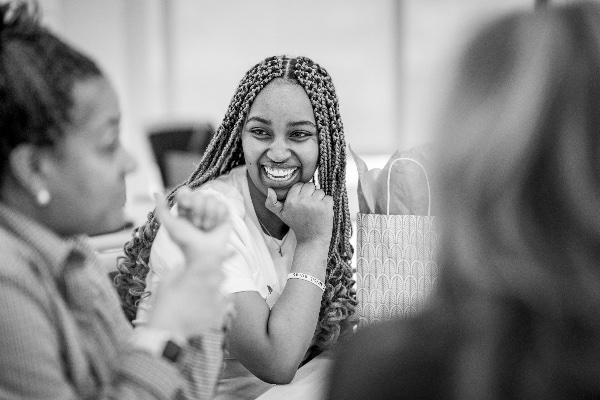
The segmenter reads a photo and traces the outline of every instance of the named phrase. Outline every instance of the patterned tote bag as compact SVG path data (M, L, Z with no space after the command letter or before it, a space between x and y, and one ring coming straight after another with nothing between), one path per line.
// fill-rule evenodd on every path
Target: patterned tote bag
M357 214L357 290L359 326L363 326L393 318L401 318L421 310L437 280L438 268L435 257L438 240L435 227L435 217L431 216L431 189L426 169L422 164L411 158L400 157L393 160L387 174L387 187L386 214ZM390 215L390 190L392 167L397 162L410 162L419 166L427 183L428 201L427 215Z

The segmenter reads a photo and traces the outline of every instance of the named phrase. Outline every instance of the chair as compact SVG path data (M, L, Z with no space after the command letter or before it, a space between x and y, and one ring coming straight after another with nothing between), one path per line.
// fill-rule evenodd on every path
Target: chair
M213 125L207 122L201 123L175 123L156 125L149 129L148 134L149 141L165 187L171 188L184 181L192 172L195 166L199 161L215 131Z

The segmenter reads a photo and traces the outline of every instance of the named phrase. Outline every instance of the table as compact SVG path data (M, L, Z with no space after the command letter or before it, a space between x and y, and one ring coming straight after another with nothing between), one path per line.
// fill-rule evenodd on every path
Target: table
M324 400L329 371L333 363L332 354L321 354L299 369L291 383L284 385L276 385L260 396L255 400Z

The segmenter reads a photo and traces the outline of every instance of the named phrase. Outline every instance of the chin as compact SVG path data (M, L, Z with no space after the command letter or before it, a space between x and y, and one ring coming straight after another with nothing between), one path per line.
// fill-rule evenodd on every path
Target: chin
M289 188L285 188L287 189L274 189L277 197L277 200L281 202L281 201L285 201L286 198L289 191Z
M104 219L98 224L93 228L94 232L89 235L99 235L114 232L123 229L126 223L126 219L123 213L116 215L112 215L109 217Z

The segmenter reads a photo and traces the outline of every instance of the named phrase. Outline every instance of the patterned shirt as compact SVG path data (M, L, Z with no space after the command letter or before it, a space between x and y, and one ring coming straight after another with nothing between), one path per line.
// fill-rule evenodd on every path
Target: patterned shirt
M221 361L203 354L203 346L211 348L199 338L192 340L190 346L186 346L178 365L155 356L129 343L133 330L122 313L116 293L92 250L82 238L63 239L41 225L0 203L0 399L139 399L210 398ZM185 360L208 361L214 364L191 365ZM218 342L219 338L209 338Z

